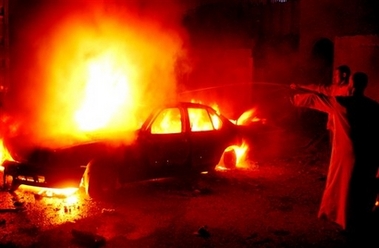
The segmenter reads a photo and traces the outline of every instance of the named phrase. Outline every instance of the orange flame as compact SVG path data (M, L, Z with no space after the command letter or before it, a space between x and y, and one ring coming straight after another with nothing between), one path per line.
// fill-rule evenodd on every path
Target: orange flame
M13 161L14 160L7 149L6 148L3 143L3 141L1 138L0 143L0 171L4 171L4 166L3 168L2 164L5 160L9 160Z
M246 162L247 157L247 153L249 148L248 144L244 141L243 142L240 146L236 145L228 146L230 147L226 148L224 152L228 152L232 150L234 150L234 151L236 155L236 168L248 168L249 166ZM227 170L222 160L222 158L219 163L216 167L216 170L222 171Z
M256 122L262 120L256 116L256 110L257 109L253 108L246 111L236 120L236 124L239 125L247 125L252 122Z
M80 108L76 111L75 118L77 124L81 130L87 131L91 131L109 126L113 116L117 115L118 112L123 112L119 109L129 109L133 106L132 91L130 87L130 74L125 73L120 66L115 63L119 60L115 59L115 54L104 54L88 64L88 77L82 102ZM119 61L122 65L127 61ZM127 65L127 67L132 68L132 66Z
M216 113L220 114L221 113L220 110L219 105L216 103L211 103L209 104L199 100L193 99L191 99L192 104L193 103L206 104L212 107L216 112Z
M248 149L248 146L246 142L243 142L241 146L235 146L233 147L236 153L237 157L237 163L236 163L238 168L242 168L245 167L243 163L245 161Z
M181 30L165 29L154 19L141 19L140 15L136 16L127 9L121 9L110 15L95 8L94 13L69 12L56 23L51 24L55 27L44 32L44 39L43 46L38 47L38 57L42 59L33 68L33 76L23 89L23 94L27 95L28 102L23 101L19 104L27 104L27 108L35 110L29 118L28 123L37 141L53 140L61 143L55 145L69 145L72 140L87 140L97 136L119 135L119 133L130 133L140 127L142 122L147 116L152 108L169 100L175 99L176 93L176 77L175 70L178 59L186 56L183 43ZM135 137L125 137L125 142L131 141ZM38 99L33 99L38 86Z
M100 136L124 133L138 129L154 106L176 97L176 76L175 71L178 60L186 55L183 47L182 30L173 27L171 21L169 28L161 23L152 12L143 17L141 11L134 11L127 7L114 7L107 3L107 8L97 7L91 0L84 12L83 8L67 11L58 18L51 18L51 10L40 13L30 22L31 38L35 36L36 30L47 22L54 28L42 30L40 39L44 42L36 42L37 58L30 70L32 76L23 85L19 103L14 105L21 109L32 109L32 116L23 116L33 134L33 142L42 143L47 140L51 146L71 144L73 138L84 140L91 139L95 136ZM39 193L48 196L71 195L73 189L44 189ZM9 159L1 142L0 149L0 162ZM124 141L128 142L135 137L122 136ZM160 5L163 9L168 10L167 6Z

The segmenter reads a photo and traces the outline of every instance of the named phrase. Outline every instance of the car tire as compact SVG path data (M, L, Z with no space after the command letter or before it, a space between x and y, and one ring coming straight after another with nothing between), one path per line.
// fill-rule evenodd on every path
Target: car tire
M13 192L18 189L19 185L20 184L15 183L13 179L14 179L13 175L9 173L9 171L10 169L6 166L3 172L2 185L2 189L5 191Z
M17 190L19 186L19 185L13 182L13 176L9 175L4 175L4 185L3 187L5 191L13 192Z
M98 198L102 196L102 190L103 186L102 177L102 171L100 162L96 160L93 160L88 163L87 167L86 180L86 192L89 197L94 198Z
M85 184L84 182L86 193L90 198L101 198L105 196L109 192L115 189L117 180L116 174L113 166L108 166L104 161L100 160L93 160L88 163L84 178Z
M237 165L237 155L235 150L234 149L230 149L230 150L225 151L223 155L223 163L225 167L225 168L230 169L235 169Z

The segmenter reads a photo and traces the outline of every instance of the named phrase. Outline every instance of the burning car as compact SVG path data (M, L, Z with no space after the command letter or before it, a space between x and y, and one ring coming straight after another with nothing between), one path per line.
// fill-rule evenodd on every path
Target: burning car
M206 171L211 173L222 158L225 167L236 167L236 154L230 147L241 144L242 140L237 126L210 106L202 104L189 102L180 102L166 105L153 111L136 133L136 137L132 143L124 143L122 135L117 139L102 139L57 149L41 148L35 148L24 157L13 160L5 160L2 165L4 171L3 182L5 188L9 190L15 190L21 185L55 188L82 186L90 196L94 197L100 195L107 190L113 189L119 184L135 181L165 177L180 176L184 178Z

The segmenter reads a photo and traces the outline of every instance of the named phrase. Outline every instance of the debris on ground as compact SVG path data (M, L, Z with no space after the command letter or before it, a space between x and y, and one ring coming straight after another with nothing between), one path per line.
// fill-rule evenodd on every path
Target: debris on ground
M34 194L34 199L38 201L42 200L43 198L44 197L40 194Z
M16 208L20 208L24 207L24 202L16 201L15 203L14 201L14 205Z
M210 232L209 234L208 228L205 224L204 226L201 226L197 231L196 233L195 231L195 235L205 238L209 238L210 236Z
M117 211L115 209L111 208L103 208L101 212L103 214L113 214Z
M83 245L87 247L100 247L104 245L105 245L105 238L99 235L95 234L91 232L86 231L82 231L74 229L73 228L71 232L75 242L78 244Z
M12 208L2 208L1 210L0 208L0 213L9 212L16 212L20 209Z

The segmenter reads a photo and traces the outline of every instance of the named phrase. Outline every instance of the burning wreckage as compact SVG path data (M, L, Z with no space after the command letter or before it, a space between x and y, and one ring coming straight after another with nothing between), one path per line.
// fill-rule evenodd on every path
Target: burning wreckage
M13 71L20 75L34 75L30 77L14 77L4 97L4 112L17 115L31 131L32 145L25 150L12 145L8 135L0 135L0 185L9 190L14 190L21 185L27 185L65 189L69 187L84 188L90 196L95 196L126 182L168 176L188 176L190 172L200 172L236 166L247 147L239 133L240 125L236 125L213 109L205 105L189 103L167 106L157 110L147 120L145 114L150 108L169 99L177 99L177 68L196 68L196 65L187 65L192 53L186 45L188 36L181 23L177 26L168 15L166 5L162 13L153 5L154 14L140 10L130 2L119 5L106 4L103 12L103 4L90 1L83 12L82 4L65 4L62 8L57 5L36 5L32 19L26 19L13 28L22 34L22 40L33 41L20 44L12 44L15 51L26 51L30 56L14 56ZM42 37L46 42L33 42L36 37ZM17 143L27 143L21 138L15 137ZM79 135L79 142L70 142ZM51 21L47 30L45 20ZM112 15L107 11L112 6ZM221 161L224 167L217 165ZM99 140L98 136L107 137Z
M123 143L122 137L115 139L104 139L81 143L66 147L56 149L46 148L34 148L22 156L14 152L4 157L0 169L3 173L3 189L14 191L21 185L27 185L48 188L81 188L91 197L98 197L108 191L113 190L124 183L166 177L180 177L187 179L205 172L212 172L218 168L229 169L236 167L242 155L247 148L241 135L242 126L237 125L210 106L198 103L186 102L179 102L156 109L146 120L140 129L136 131L136 139L130 144Z

